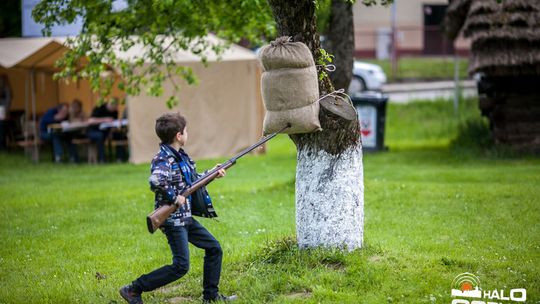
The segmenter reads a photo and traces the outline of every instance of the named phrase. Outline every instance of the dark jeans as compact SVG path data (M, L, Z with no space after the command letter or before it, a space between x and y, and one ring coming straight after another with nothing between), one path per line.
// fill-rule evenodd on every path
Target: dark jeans
M185 275L189 269L189 249L188 242L199 248L205 249L203 283L203 298L208 299L215 298L218 294L218 286L220 278L222 259L222 250L218 241L199 223L194 218L192 224L184 226L174 226L168 221L164 226L164 231L166 235L173 255L172 264L164 266L140 277L131 283L136 292L143 292L150 291L165 285L178 279Z
M7 122L3 121L5 120L0 120L0 150L6 149L6 140Z
M117 162L118 161L127 161L128 157L127 156L127 152L124 146L118 145L115 148L115 153ZM112 134L112 139L115 140L127 140L127 136L125 132L117 131L113 131Z
M98 155L98 161L101 162L105 162L105 151L104 142L108 135L108 130L103 131L98 129L94 129L90 128L87 132L87 136L90 140L96 144Z
M62 160L63 154L63 143L67 144L70 156L71 161L78 162L79 158L77 148L71 141L72 139L71 135L66 133L42 133L41 136L42 140L52 142L54 157L57 162Z

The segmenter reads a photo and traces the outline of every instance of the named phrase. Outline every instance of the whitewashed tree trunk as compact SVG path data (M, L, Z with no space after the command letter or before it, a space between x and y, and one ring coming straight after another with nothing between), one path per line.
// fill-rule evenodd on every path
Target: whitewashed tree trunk
M296 226L298 243L301 248L323 246L344 248L350 250L361 248L363 243L363 168L361 146L350 147L350 148L338 155L332 155L322 150L316 151L309 148L300 150L297 155L296 192Z
M343 99L330 98L321 102L321 110L319 117L323 131L319 132L290 135L297 148L296 211L297 242L301 248L322 247L344 248L351 250L362 247L363 239L363 178L362 151L359 136L359 125L357 113L349 102ZM315 10L316 0L268 0L278 29L278 36L290 36L293 41L301 41L309 47L317 63L321 56L319 36L316 29ZM335 91L329 78L320 68L319 73L319 97ZM349 67L340 66L338 71ZM349 43L354 40L348 39Z

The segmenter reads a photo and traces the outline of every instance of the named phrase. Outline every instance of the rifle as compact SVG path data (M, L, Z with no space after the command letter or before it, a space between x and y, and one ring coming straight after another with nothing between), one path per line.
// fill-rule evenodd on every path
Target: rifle
M268 141L291 126L289 124L277 132L264 137L258 142L247 148L224 163L216 167L201 177L188 188L183 191L180 195L187 197L202 187L206 186L216 178L220 169L227 169L233 166L237 160ZM175 203L170 205L163 205L156 209L146 217L148 230L150 233L154 233L178 207Z

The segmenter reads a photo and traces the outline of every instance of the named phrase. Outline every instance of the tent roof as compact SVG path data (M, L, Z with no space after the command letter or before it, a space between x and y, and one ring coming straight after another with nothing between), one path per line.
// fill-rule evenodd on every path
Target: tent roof
M42 37L40 38L10 38L0 39L0 66L7 68L24 68L53 69L55 61L61 57L68 48L65 45L66 37ZM256 55L250 50L234 44L232 44L219 58L222 61L247 60L256 60ZM144 45L136 44L126 52L117 52L118 57L125 59L129 59L141 54L144 52ZM173 56L177 62L193 62L200 61L200 58L186 51L177 51ZM209 34L206 39L212 44L220 42L219 38ZM219 59L214 53L208 52L208 61L215 61Z
M235 44L231 44L219 57L212 52L207 50L203 52L207 57L208 61L217 61L218 59L223 61L246 60L255 60L257 57L254 52L250 50ZM128 51L118 51L116 55L120 58L129 60L142 55L145 51L145 46L139 43L137 43L131 47ZM186 62L196 62L201 60L200 57L188 51L181 50L171 54L175 61L179 63ZM225 42L211 33L204 38L211 45L215 45L223 43ZM164 39L163 43L163 48L167 48L168 44L170 43L170 39ZM149 64L148 57L144 57L145 62Z
M17 67L22 68L36 68L53 67L55 61L67 48L63 46L65 38L56 38L43 37L39 38L12 38L0 39L0 66L7 68Z

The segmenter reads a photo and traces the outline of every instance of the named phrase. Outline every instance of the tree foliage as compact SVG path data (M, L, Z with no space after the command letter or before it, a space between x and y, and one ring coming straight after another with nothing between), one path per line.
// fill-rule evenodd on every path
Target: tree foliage
M275 27L268 6L264 0L235 0L221 1L199 0L128 0L126 7L116 8L112 0L43 0L34 9L33 16L37 21L45 25L44 34L50 36L51 26L58 24L71 23L79 16L83 21L82 31L79 36L68 39L67 44L71 49L58 64L62 71L56 76L75 80L82 77L90 80L92 89L99 92L102 97L108 96L115 81L114 73L105 72L113 67L122 75L118 86L132 96L140 94L143 87L150 96L160 96L163 92L163 80L177 74L188 84L195 84L198 80L189 67L178 66L173 55L179 51L187 51L199 56L205 64L210 52L220 55L226 48L228 43L246 39L250 41L259 41L262 37L273 36ZM144 46L141 53L118 56L119 52L127 52L136 45ZM211 33L228 42L218 42L207 37ZM178 101L172 95L167 102L170 107ZM175 89L179 89L180 83L173 83Z
M77 17L82 18L83 26L80 35L68 39L66 43L71 50L57 63L61 71L55 77L74 80L84 78L89 80L93 90L99 92L102 100L107 97L116 81L119 88L131 95L139 95L143 88L149 96L160 96L163 92L163 83L165 79L175 79L177 74L186 84L196 84L198 80L191 68L175 64L174 54L180 51L188 51L200 57L206 65L209 54L213 53L219 56L228 46L241 40L250 42L257 46L261 41L274 38L276 31L275 23L268 3L264 0L127 0L126 7L118 7L117 2L113 0L42 0L34 9L33 16L36 21L45 25L44 32L45 36L50 36L52 26L59 24L73 23ZM330 0L314 0L317 6L317 13L321 21L319 25L324 29L328 21ZM141 53L118 57L118 53L127 53L135 46L144 46ZM362 4L369 5L378 3L387 4L393 0L362 0ZM171 107L178 102L176 96L168 96L167 104ZM210 32L226 42L217 42L207 38ZM173 81L174 90L180 90L181 84ZM115 77L111 70L118 71L122 78Z

